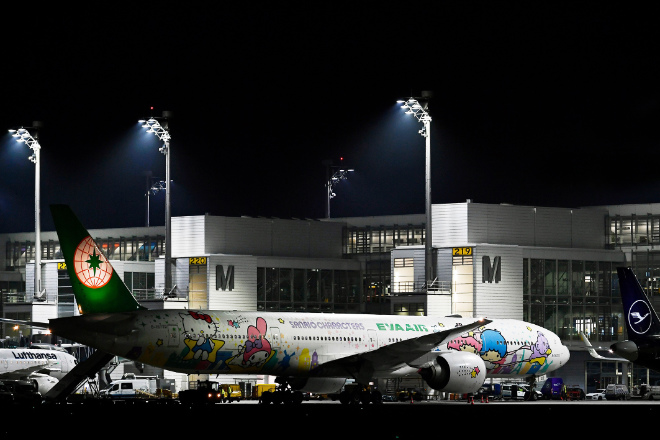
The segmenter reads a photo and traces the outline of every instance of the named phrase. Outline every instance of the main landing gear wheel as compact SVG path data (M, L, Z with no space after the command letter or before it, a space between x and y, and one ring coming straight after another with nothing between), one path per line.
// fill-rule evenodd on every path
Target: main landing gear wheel
M292 390L287 381L281 381L275 391L271 392L264 392L259 403L266 404L274 403L272 404L301 404L303 400L303 396L302 392Z
M351 389L346 389L340 393L339 399L342 404L361 404L366 405L371 403L376 404L382 404L382 395L380 391L376 390L371 390L364 388L353 388Z

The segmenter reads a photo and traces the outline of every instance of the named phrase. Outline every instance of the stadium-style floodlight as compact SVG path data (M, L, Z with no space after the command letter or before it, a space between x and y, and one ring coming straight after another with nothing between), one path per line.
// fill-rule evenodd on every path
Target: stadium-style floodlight
M428 104L433 93L425 90L422 94L421 101L412 97L407 100L400 100L396 102L403 104L400 107L406 110L405 114L412 114L418 121L423 123L423 127L419 132L426 140L425 186L425 212L426 216L425 239L425 280L427 287L427 292L434 280L432 245L431 197L431 160L430 137L430 126L432 118L428 112Z
M8 130L19 143L24 143L34 152L28 159L35 164L35 248L34 299L41 301L45 300L45 289L41 290L41 237L40 214L40 153L41 147L38 141L38 130L42 124L36 120L31 127L25 128L12 129ZM34 133L34 137L30 132L28 128Z
M327 188L327 197L326 214L326 218L330 218L330 200L336 196L336 194L332 188L342 180L346 180L348 178L347 173L355 171L352 169L337 169L339 168L328 165L327 180L326 186ZM336 169L336 171L330 176L330 169Z
M166 176L165 180L166 184L165 217L165 289L164 294L169 295L172 288L171 253L171 196L170 157L170 134L168 126L168 118L172 114L169 112L163 112L163 117L160 118L163 122L162 126L157 118L152 117L147 120L140 120L142 127L146 129L148 133L153 133L163 142L163 146L159 148L160 152L166 156Z

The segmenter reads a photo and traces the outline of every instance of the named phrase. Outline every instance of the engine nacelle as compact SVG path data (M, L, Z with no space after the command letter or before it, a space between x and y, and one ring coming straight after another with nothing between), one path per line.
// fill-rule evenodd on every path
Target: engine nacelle
M35 387L35 390L39 392L44 395L59 382L56 378L48 375L39 374L35 374L29 377Z
M640 349L635 342L628 340L617 342L610 347L613 352L618 355L633 362L637 361L640 356Z
M318 394L328 394L339 393L346 382L346 378L326 378L322 377L316 378L311 378L299 377L297 378L289 378L288 381L292 389L299 391L308 392Z
M429 364L421 368L418 372L430 387L436 390L451 393L476 393L483 384L486 378L486 369L484 361L478 356L474 354L466 352L453 352L439 355Z

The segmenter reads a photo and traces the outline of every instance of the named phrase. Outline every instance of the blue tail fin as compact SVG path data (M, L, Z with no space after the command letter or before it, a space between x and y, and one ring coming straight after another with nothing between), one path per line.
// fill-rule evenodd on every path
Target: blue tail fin
M630 268L619 267L617 270L619 281L625 319L629 339L633 341L652 335L660 334L660 322L648 298L633 272Z

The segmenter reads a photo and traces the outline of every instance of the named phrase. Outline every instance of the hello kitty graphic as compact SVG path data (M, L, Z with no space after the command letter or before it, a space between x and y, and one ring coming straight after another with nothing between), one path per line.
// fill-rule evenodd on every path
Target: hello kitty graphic
M180 313L179 315L182 319L185 338L183 338L190 351L184 356L183 360L189 360L193 359L215 363L217 351L224 345L224 342L217 339L217 326L210 315L190 311L187 313Z

